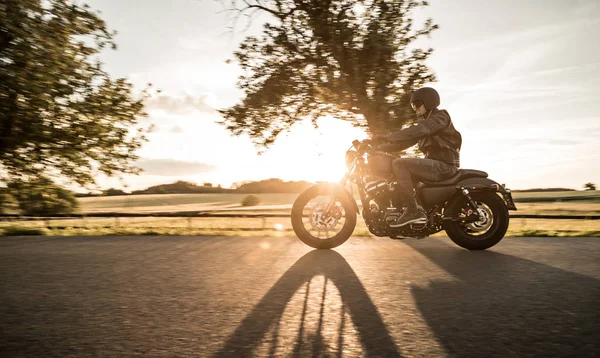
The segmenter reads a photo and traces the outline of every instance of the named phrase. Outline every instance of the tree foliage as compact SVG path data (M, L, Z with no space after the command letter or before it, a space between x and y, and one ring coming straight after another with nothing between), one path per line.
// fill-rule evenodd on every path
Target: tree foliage
M414 116L410 110L410 93L426 83L435 81L435 76L424 63L434 50L417 48L414 43L419 37L428 35L437 27L430 18L421 29L414 30L412 12L415 8L428 5L425 1L402 0L231 0L226 2L235 15L234 22L242 16L252 17L257 11L272 15L272 20L265 24L262 36L246 38L234 55L244 71L237 85L246 93L241 103L220 111L224 118L223 124L236 135L249 134L259 146L269 146L280 132L287 130L298 119L311 118L314 124L320 116L329 115L366 127L373 133L389 131L410 122Z
M57 185L47 178L42 177L26 181L15 181L8 184L8 192L17 200L20 211L24 215L39 215L70 214L74 213L79 207L78 202L73 193Z
M596 190L596 185L594 183L590 182L585 184L584 185L585 190Z
M5 188L0 189L0 214L17 214L20 212L19 205L18 201L14 197L14 196L10 194L6 187Z
M139 118L145 115L143 101L148 95L147 89L138 98L134 98L132 85L122 78L113 79L103 70L98 58L99 52L107 46L117 48L112 38L115 34L108 31L104 21L86 5L78 6L79 2L66 0L3 0L0 4L0 169L4 180L38 178L42 176L68 178L81 185L93 184L95 175L101 173L111 176L120 173L135 173L139 171L130 163L137 158L135 152L145 140L146 129L139 126Z

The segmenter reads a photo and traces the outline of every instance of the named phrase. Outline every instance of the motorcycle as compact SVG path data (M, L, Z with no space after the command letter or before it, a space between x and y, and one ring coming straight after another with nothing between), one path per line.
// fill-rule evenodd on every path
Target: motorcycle
M442 230L446 232L450 239L459 246L471 250L482 250L492 247L504 237L509 224L508 210L517 210L510 189L488 178L488 174L484 171L460 168L454 176L446 180L435 182L420 182L415 189L417 202L427 216L426 222L413 223L397 228L390 227L389 223L407 209L392 195L396 184L392 171L392 161L398 157L374 149L370 140L361 141L355 140L345 154L347 171L339 184L320 183L310 187L301 193L294 202L291 214L292 227L298 238L311 247L319 249L330 249L343 244L352 234L356 226L359 207L352 193L352 182L357 189L362 209L362 216L368 229L373 235L395 239L414 238L424 238Z

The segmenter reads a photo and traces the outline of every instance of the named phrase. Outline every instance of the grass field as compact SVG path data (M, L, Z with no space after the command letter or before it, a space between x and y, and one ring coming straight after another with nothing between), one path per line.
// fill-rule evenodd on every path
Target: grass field
M600 202L600 191L596 190L594 191L574 191L552 192L519 192L513 193L513 199L517 202L554 202L577 201Z
M252 207L242 207L240 203L247 194L231 194L170 194L100 197L80 198L81 213L116 212L148 213L161 212L194 211L238 211L242 210L251 211L272 211L289 212L294 201L299 194L253 194L260 198L260 205ZM518 213L523 214L580 215L600 215L600 191L571 192L514 193L513 197L517 203ZM565 198L577 198L580 200L565 200Z
M0 233L9 234L72 235L224 235L247 236L279 236L294 235L289 218L153 218L103 218L63 219L17 222L0 222ZM600 220L554 220L532 219L518 219L512 218L507 236L600 236ZM356 236L371 236L360 216L354 234ZM435 235L443 236L443 232Z
M268 207L267 209L290 208L298 194L252 194L260 197L260 205L250 208L243 208L240 203L249 194L234 194L227 193L223 194L164 194L100 197L78 198L82 213L111 212L129 212L142 213L188 211L199 211L243 209L257 210Z
M21 222L9 221L0 222L0 234L89 235L193 235L280 236L293 235L289 218L170 218L158 217L136 218L89 218L25 221ZM165 194L161 195L145 195L80 198L81 213L116 212L150 213L159 212L198 211L221 211L247 213L273 212L288 213L298 194L256 194L261 200L259 206L243 207L239 204L247 194ZM600 215L600 192L588 192L514 193L518 209L517 214L592 215ZM507 236L600 236L600 220L560 220L518 219L512 218ZM354 235L370 235L363 221L359 218ZM577 197L582 200L562 200Z

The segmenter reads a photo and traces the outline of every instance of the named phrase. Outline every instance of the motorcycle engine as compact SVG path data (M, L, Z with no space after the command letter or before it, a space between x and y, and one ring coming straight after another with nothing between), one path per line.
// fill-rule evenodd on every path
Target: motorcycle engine
M370 182L365 185L365 190L368 195L372 198L376 198L380 196L381 194L386 193L388 192L389 188L389 186L386 180L377 180L379 181L374 181Z
M390 205L390 195L391 191L389 182L383 179L369 182L365 185L365 191L367 194L369 199L372 200L369 210L374 217L377 217L385 212Z

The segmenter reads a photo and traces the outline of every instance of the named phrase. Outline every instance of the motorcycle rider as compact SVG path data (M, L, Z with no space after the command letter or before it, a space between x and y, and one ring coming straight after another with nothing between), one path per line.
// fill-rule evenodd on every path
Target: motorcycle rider
M392 163L392 170L397 184L394 191L396 201L401 203L408 208L403 215L396 214L394 218L388 221L390 227L399 227L413 223L425 223L427 219L425 213L418 206L414 194L415 184L419 181L433 182L446 180L455 175L460 165L460 150L462 143L462 138L460 134L454 127L448 111L436 108L440 105L440 96L435 89L428 87L423 87L414 92L411 97L411 106L420 120L417 124L385 136L381 135L374 136L372 140L377 150L392 152L404 150L418 143L419 150L425 154L425 158L397 158Z

